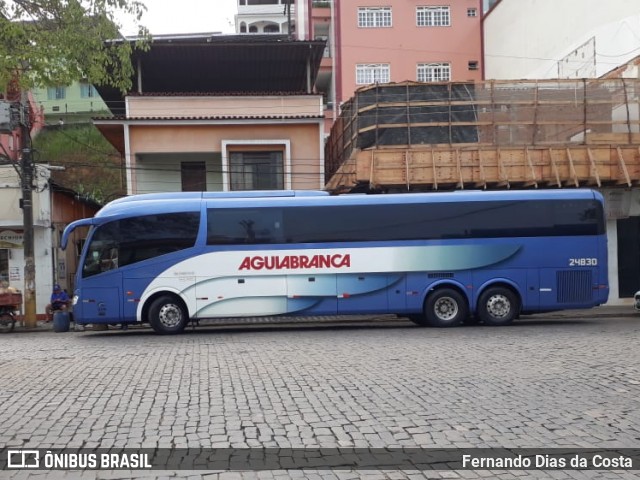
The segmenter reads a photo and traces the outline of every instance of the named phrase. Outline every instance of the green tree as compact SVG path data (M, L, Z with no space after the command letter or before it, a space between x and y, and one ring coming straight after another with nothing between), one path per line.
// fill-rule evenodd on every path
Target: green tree
M129 91L134 70L130 59L133 48L145 48L149 31L139 23L146 8L140 0L0 0L0 86L15 83L21 89L28 89L37 86L67 85L77 80L86 79L89 83L114 87L124 92ZM121 24L117 19L132 18L138 26L138 41L132 45L120 35Z
M64 171L51 171L51 178L56 184L73 190L97 202L102 204L126 194L123 159L117 151L101 134L92 124L79 124L47 129L38 134L34 141L34 157L37 162L46 161L56 166L65 167Z
M4 90L12 101L24 101L24 91L35 86L45 86L68 85L74 81L83 79L92 84L109 86L126 93L131 87L134 70L130 60L132 51L136 46L144 48L148 34L144 27L139 27L138 37L143 40L134 44L121 37L118 18L133 16L137 25L146 9L140 0L0 0L0 91ZM33 173L28 121L22 121L21 127L28 132L23 136L21 167L24 228L24 320L27 327L36 326L35 264L32 197L32 183Z

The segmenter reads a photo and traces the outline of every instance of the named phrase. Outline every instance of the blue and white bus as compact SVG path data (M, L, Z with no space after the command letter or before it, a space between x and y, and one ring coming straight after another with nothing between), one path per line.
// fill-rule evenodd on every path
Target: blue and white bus
M180 333L189 321L246 316L302 315L399 314L421 325L449 327L471 320L490 325L507 325L521 314L598 306L608 298L606 231L602 195L589 189L570 190L500 191L331 196L323 192L281 191L259 192L197 192L148 194L126 197L109 203L92 218L76 221L65 229L61 246L65 247L71 232L81 226L90 226L76 272L73 313L78 324L125 324L147 322L159 333Z

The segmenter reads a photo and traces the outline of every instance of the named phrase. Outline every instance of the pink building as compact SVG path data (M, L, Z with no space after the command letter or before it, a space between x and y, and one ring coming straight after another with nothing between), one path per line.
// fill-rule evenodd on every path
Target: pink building
M323 96L326 135L339 114L339 105L351 97L358 88L375 83L411 81L433 82L452 81L481 81L484 77L482 23L483 0L291 0L292 14L288 17L283 6L289 0L238 0L237 33L244 34L287 31L286 23L289 18L294 22L292 27L298 40L323 40L326 44L315 84L315 91Z
M335 99L338 105L351 97L356 89L369 84L408 81L432 82L449 81L478 81L483 79L481 18L482 14L482 0L470 0L348 0L329 2L311 1L311 14L312 36L317 28L326 29L328 7L330 20L334 27L329 36L329 44L333 40L333 88L329 88L331 100ZM321 9L325 8L323 16Z

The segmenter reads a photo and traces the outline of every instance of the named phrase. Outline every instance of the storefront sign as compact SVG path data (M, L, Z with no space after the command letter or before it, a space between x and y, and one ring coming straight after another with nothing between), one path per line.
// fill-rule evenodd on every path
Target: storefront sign
M5 248L9 249L16 248L23 249L23 231L4 230L0 230L0 248Z

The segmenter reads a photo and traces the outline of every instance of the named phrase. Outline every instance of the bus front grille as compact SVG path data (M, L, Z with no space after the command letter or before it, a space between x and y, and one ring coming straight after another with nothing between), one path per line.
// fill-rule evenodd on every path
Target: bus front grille
M557 272L557 303L576 303L589 301L592 297L592 272L589 270L568 270Z

